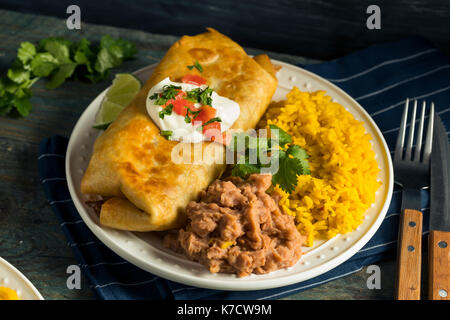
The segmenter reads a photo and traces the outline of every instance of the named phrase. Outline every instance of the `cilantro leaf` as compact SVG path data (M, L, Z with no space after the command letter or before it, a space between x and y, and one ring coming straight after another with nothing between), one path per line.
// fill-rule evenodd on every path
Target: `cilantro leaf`
M280 188L289 193L293 192L297 184L297 176L302 173L302 166L300 160L296 158L289 157L287 153L281 150L280 149L279 162L279 167L277 172L273 174L272 178L272 182L275 186L278 184Z
M160 93L156 93L151 96L150 99L155 100L156 98L155 105L163 105L167 103L169 99L174 99L177 95L179 91L181 88L181 86L169 85L167 85L163 87L163 91Z
M82 65L84 65L89 73L93 73L93 60L95 59L95 55L94 51L90 48L90 43L87 39L83 38L78 42L78 43L74 51L74 60L77 64Z
M278 141L270 140L264 137L256 137L252 136L247 133L234 133L232 139L227 147L230 151L234 152L239 160L233 167L231 174L245 179L252 173L270 172L272 175L272 183L279 186L282 189L290 193L295 190L298 175L306 174L310 174L307 158L309 157L305 150L297 145L286 146L292 142L292 138L284 131L280 129L280 139ZM279 142L283 149L276 148L271 144L278 145ZM271 129L279 129L277 126L271 126ZM278 166L274 166L275 162L278 162ZM256 162L254 156L256 152Z
M189 108L190 107L184 106L187 110L187 112L186 116L189 116L189 114L193 115L193 116L194 121L201 112L201 110L194 111Z
M260 167L255 164L250 164L247 157L243 156L241 156L233 167L231 174L234 176L237 176L243 179L247 179L249 175L253 174L254 173L260 173Z
M34 75L40 77L44 77L49 76L52 71L56 68L58 64L58 60L51 55L50 53L46 52L44 53L39 53L35 56L31 62L31 69Z
M7 73L8 78L14 82L19 84L26 81L30 79L30 72L22 69L9 69Z
M150 100L154 100L158 98L159 97L159 93L156 93L152 94L149 98Z
M16 96L13 100L14 105L21 116L25 116L24 117L28 115L32 107L32 105L30 101L30 96L26 95L27 96L20 97Z
M309 156L305 150L299 146L297 145L291 145L286 151L286 152L288 155L292 155L293 157L301 159L305 159L309 157Z
M110 69L119 64L120 64L120 59L116 55L111 53L112 52L108 49L104 48L99 51L96 62L95 63L95 70L101 74L105 74L106 71Z
M129 59L133 57L137 52L135 45L135 44L129 41L119 38L116 39L111 37L110 35L106 35L101 38L100 45L100 47L103 48L109 49L113 48L112 51L115 52L116 56L125 59ZM120 49L120 54L119 52Z
M72 43L70 41L59 38L49 38L42 41L41 42L41 46L56 59L57 59L59 63L71 63L72 61L70 57L70 47Z
M186 67L190 70L194 70L192 69L195 68L200 72L203 72L203 68L198 61L195 61L194 65L190 65Z
M277 142L274 138L270 141L275 142L275 144L281 146L281 147L285 147L285 145L291 143L292 141L292 139L290 135L280 128L277 126L272 124L269 126L271 131L273 130L277 130L278 132L278 140Z
M170 104L168 105L159 112L159 117L163 120L166 115L168 116L172 114L173 106L173 104Z
M195 103L200 103L203 105L211 105L212 103L212 94L213 90L208 87L204 89L198 88L193 89L187 92L187 99Z
M36 54L36 48L32 43L28 42L22 42L20 48L18 49L17 58L24 64L22 65L27 65L34 57Z
M174 133L170 130L163 130L160 132L161 136L162 136L169 140L170 140L170 138L173 134Z
M68 63L60 66L52 75L49 82L47 83L46 88L51 89L53 89L59 86L68 78L72 75L76 67L76 63Z
M113 39L110 35L106 35L101 38L100 45L100 50L98 54L97 59L95 63L95 70L101 74L104 74L106 71L119 65L122 63L123 59L129 59L133 57L136 52L136 49L134 44L128 41L121 39Z
M206 122L202 124L201 128L205 127L205 126L214 122L222 122L221 118L217 117L213 117L215 118L212 118Z
M305 159L309 158L309 156L305 150L299 146L297 145L292 145L286 150L286 154L291 156L299 160L302 167L302 170L300 174L310 174L309 164L307 160Z

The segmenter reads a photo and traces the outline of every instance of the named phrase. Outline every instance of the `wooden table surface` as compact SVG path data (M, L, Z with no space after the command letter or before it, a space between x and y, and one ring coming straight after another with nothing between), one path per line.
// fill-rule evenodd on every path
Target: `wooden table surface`
M44 88L45 81L41 80L33 86L32 111L28 117L19 120L0 116L0 256L7 260L25 274L46 299L95 299L86 279L82 280L82 289L69 290L66 286L67 275L66 270L68 266L77 263L65 239L58 222L43 192L37 170L37 158L39 142L44 138L57 134L68 137L77 120L90 101L110 84L111 78L96 84L69 82L54 90L48 90ZM136 59L125 63L111 73L131 72L147 65L157 62L177 37L159 35L133 30L90 24L82 24L82 30L71 31L66 28L65 20L0 10L0 72L4 74L15 56L21 41L29 41L35 43L42 38L52 36L63 36L75 41L84 36L92 41L98 41L102 35L108 34L130 40L137 44L138 52ZM365 269L353 274L291 296L284 299L392 299L394 292L395 263L392 259L378 264L381 269L381 289L368 290L366 283L369 276ZM269 53L271 57L291 63L311 63L316 61L282 54ZM260 51L248 49L249 54L255 54Z

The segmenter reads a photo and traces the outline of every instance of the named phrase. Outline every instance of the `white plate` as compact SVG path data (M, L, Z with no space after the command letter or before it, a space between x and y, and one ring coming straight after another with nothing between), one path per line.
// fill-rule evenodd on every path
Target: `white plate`
M386 213L391 199L393 186L393 170L389 151L381 132L365 110L353 99L343 91L321 77L293 65L273 60L274 64L282 66L277 75L279 84L273 100L282 100L294 85L305 91L326 90L327 94L346 108L357 119L363 121L367 131L373 137L372 143L380 169L379 179L383 183L377 192L375 204L366 212L364 221L354 232L344 235L339 235L328 241L315 241L313 248L304 248L305 253L295 266L264 275L252 275L242 278L226 274L212 274L201 265L190 261L164 248L158 239L151 232L141 233L121 231L99 225L99 218L91 208L85 205L85 201L92 198L81 193L80 182L90 159L93 144L98 134L97 130L92 128L95 116L106 90L93 100L79 119L71 135L66 155L66 173L68 185L74 203L84 221L90 229L103 243L120 256L139 267L161 277L185 284L206 288L228 290L255 290L279 287L303 281L324 273L346 261L367 243L379 227ZM155 64L134 72L144 83L155 67Z
M16 291L18 295L21 300L45 300L39 292L29 280L17 269L5 260L0 257L0 286L7 287L12 289Z

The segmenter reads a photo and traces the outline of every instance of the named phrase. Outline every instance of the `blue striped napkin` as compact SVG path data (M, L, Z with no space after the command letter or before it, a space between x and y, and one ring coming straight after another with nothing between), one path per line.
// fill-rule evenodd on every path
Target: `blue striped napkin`
M387 214L380 228L370 241L348 261L322 275L307 281L276 289L240 292L221 291L196 288L162 279L142 270L123 260L100 242L90 231L81 219L72 202L65 180L64 164L67 142L67 138L57 136L41 141L38 163L42 184L49 202L60 221L61 227L81 267L98 297L104 299L277 299L359 271L365 266L395 255L401 195L400 189L395 188L392 201ZM425 40L420 38L408 38L403 40L386 44L376 45L334 61L320 64L303 66L307 70L314 72L336 84L357 100L373 118L382 132L391 150L393 151L405 98L434 101L438 113L447 126L450 122L450 60ZM429 200L427 191L422 191L422 210L424 214L424 235L428 229Z

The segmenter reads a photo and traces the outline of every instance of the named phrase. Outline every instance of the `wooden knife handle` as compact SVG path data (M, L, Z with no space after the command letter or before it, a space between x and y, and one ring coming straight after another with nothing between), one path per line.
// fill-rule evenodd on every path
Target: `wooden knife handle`
M429 238L429 280L428 284L429 292L429 299L434 300L450 300L450 232L435 231L431 231Z
M421 276L421 261L422 239L422 213L416 210L406 209L402 212L401 216L398 249L397 268L396 299L401 300L420 300Z

